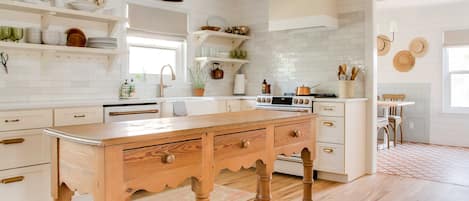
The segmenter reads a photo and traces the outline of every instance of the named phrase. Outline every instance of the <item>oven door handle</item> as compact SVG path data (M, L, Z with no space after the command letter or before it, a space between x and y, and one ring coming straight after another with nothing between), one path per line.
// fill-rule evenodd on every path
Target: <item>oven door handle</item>
M279 111L296 112L300 112L309 113L313 111L311 109L301 108L291 108L275 107L258 107L260 106L256 107L256 109L264 110Z
M122 116L129 115L146 114L155 114L159 113L159 110L157 109L153 109L155 110L147 110L135 111L119 112L109 112L109 116Z

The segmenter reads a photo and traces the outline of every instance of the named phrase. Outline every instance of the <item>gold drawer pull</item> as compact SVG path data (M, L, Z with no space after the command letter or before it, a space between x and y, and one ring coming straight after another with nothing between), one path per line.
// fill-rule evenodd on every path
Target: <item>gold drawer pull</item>
M167 164L171 164L174 163L176 158L174 154L166 153L164 157L163 158L163 163Z
M245 149L249 148L250 144L250 141L248 140L242 140L241 144L241 148Z
M323 125L329 127L333 127L334 125L334 123L332 122L323 122Z
M84 115L74 115L74 118L84 118L87 116L83 114Z
M146 114L155 114L159 113L159 110L157 109L153 110L148 110L136 111L120 112L111 112L110 111L109 116L122 116L129 115Z
M20 119L14 119L12 120L6 120L3 122L8 123L15 123L20 122Z
M301 131L299 130L294 130L292 134L292 137L297 138L301 136Z
M15 139L10 139L2 140L1 139L0 144L8 145L13 144L19 144L24 142L26 140L23 138L17 138Z
M19 182L23 181L25 177L23 176L17 176L19 177L15 177L3 179L1 181L2 184L7 184Z
M328 111L334 111L334 108L332 107L326 107L324 108L323 109L323 110Z
M327 153L332 153L335 151L331 148L324 148L323 151Z

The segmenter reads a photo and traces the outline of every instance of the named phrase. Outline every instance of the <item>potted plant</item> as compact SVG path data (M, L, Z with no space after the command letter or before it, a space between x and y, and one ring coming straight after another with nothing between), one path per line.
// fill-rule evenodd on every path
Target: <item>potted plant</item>
M189 69L191 75L193 90L193 95L196 96L204 96L205 88L206 83L208 79L208 72L205 70L199 65Z

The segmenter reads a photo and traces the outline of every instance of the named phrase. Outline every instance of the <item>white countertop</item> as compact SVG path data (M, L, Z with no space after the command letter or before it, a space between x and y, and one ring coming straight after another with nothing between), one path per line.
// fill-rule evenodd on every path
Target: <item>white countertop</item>
M315 98L314 101L317 102L353 102L368 101L368 98Z
M169 102L173 102L191 100L254 100L257 98L254 96L215 96L211 97L168 97L160 98L138 99L106 99L84 100L68 100L56 101L18 102L0 102L0 110L11 110L34 109L58 108L71 107L81 107L92 106L113 105L130 104L147 103L158 102L156 103Z

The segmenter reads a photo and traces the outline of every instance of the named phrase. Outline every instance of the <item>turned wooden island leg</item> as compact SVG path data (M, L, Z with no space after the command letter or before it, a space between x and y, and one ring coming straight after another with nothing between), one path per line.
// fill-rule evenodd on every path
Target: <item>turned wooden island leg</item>
M213 182L202 182L197 179L193 178L192 179L192 190L195 194L196 198L196 201L209 201L210 199L210 194L213 189Z
M68 188L65 184L63 184L59 187L57 197L55 200L56 201L72 201L72 198L74 194L74 192Z
M313 175L313 161L311 158L311 152L308 150L306 149L302 151L302 157L304 169L304 175L303 179L304 189L303 201L312 201L312 195Z
M272 171L268 166L261 161L257 161L256 163L257 181L257 191L256 200L259 201L270 201L271 199L271 189Z

